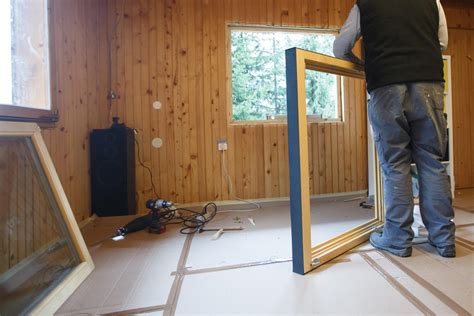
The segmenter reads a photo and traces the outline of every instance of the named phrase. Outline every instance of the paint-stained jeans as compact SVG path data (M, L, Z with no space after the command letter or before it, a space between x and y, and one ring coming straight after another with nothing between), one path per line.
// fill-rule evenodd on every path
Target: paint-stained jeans
M439 247L454 245L454 239L455 227L452 221L454 217L450 184L446 170L441 161L447 147L447 129L446 120L443 113L444 103L444 85L440 83L418 82L420 83L397 84L384 87L372 91L369 106L369 117L374 133L374 137L383 172L386 214L386 221L383 231L383 239L391 245L401 249L410 247L413 237L411 226L413 222L413 198L410 168L412 161L416 164L419 176L419 187L420 209L423 221L429 231L429 238L432 243Z

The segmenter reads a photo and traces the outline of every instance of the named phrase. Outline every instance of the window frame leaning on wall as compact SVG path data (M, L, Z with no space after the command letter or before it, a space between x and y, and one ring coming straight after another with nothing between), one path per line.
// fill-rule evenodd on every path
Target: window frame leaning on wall
M358 79L365 79L365 74L363 66L332 57L296 48L286 50L288 125L288 142L290 170L290 197L292 244L293 272L303 275L347 251L368 240L370 233L384 224L384 212L382 174L374 143L368 145L374 147L374 161L373 166L375 187L374 200L374 218L368 222L313 247L311 243L311 211L310 204L308 138L307 128L308 122L306 111L306 99L305 70L308 69Z
M51 61L55 60L54 47L54 37L53 16L52 1L48 0L41 0L44 1L45 23L45 32L44 37L47 42L44 61L46 65L46 73L44 74L47 87L47 93L46 98L48 109L39 109L34 107L29 104L20 104L16 105L10 104L0 104L0 121L33 122L35 122L44 126L48 126L59 121L59 115L57 102L53 102L53 98L57 83L56 84L57 74L51 68Z
M45 176L43 184L49 185L51 197L55 202L59 211L56 215L62 219L65 232L69 242L73 248L78 257L78 264L37 303L35 302L31 310L28 310L28 314L35 315L53 315L95 268L90 254L81 233L65 193L46 146L41 135L41 131L38 125L33 123L17 122L0 122L0 137L7 137L24 138L31 142L31 149L38 158L37 168L41 168ZM54 207L51 211L54 213Z

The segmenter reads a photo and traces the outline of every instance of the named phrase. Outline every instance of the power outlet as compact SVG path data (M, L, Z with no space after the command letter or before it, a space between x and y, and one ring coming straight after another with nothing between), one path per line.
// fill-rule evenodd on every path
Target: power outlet
M217 146L219 151L226 151L228 149L228 145L226 140L220 140L219 142L218 140Z

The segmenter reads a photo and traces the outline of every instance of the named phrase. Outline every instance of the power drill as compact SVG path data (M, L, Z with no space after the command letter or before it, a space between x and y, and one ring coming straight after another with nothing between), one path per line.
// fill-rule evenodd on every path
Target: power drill
M160 223L160 219L162 215L161 209L173 206L173 202L159 199L157 200L148 200L146 203L146 207L151 210L148 214L135 219L124 226L117 229L115 237L122 236L148 228L149 233L159 234L163 233L166 229L165 225Z

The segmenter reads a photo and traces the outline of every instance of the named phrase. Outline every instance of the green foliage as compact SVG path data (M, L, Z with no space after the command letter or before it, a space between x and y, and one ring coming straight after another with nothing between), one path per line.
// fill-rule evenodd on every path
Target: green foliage
M279 32L232 31L231 35L232 43L232 86L233 120L266 120L267 116L280 115L286 115L286 86L285 49L296 47L325 54L332 55L332 48L334 36L328 34L302 33L293 32L289 33ZM336 116L337 95L336 78L332 75L311 71L307 71L307 94L308 114L315 114L325 118L332 118Z

